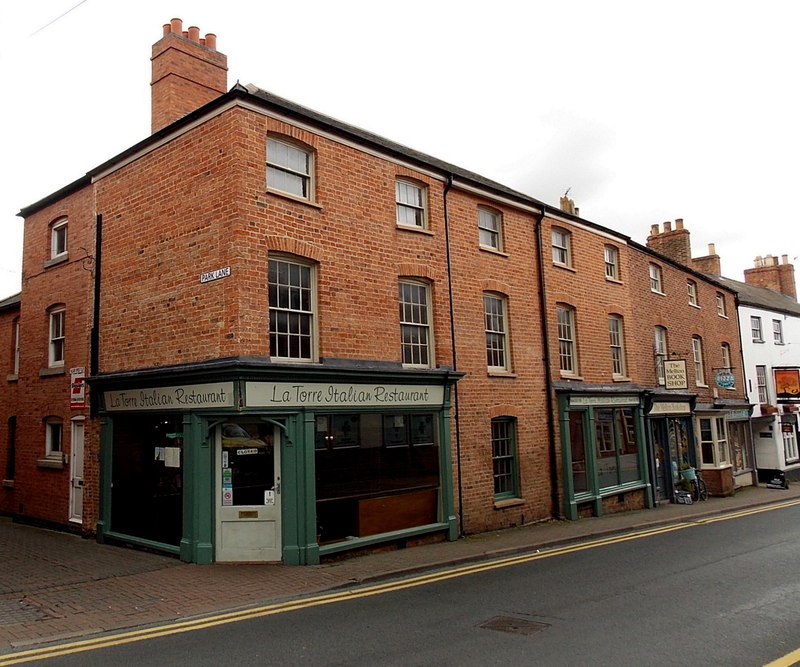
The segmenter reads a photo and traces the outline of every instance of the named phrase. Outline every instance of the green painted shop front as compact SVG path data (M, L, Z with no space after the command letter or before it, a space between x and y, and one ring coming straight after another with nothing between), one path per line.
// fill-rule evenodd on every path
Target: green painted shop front
M450 445L450 392L458 376L447 371L396 371L337 368L243 368L241 364L221 363L92 377L92 391L101 396L101 500L97 532L99 540L132 544L173 553L186 562L275 561L296 565L318 563L323 556L388 542L401 543L435 533L453 541L457 537Z

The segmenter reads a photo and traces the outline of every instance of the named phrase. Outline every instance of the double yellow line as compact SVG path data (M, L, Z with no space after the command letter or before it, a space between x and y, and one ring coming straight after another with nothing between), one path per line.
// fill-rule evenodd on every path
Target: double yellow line
M52 646L33 649L0 656L0 667L4 667L152 639L263 617L314 607L379 595L529 562L680 530L701 524L723 521L800 504L800 499L792 501L734 512L710 518L701 519L594 540L582 543L472 564L404 579L243 610L219 614L198 619L99 637ZM775 662L775 666L793 664Z

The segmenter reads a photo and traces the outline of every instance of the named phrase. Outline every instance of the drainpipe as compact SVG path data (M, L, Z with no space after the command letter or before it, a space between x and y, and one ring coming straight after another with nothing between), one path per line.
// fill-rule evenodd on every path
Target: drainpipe
M453 174L448 174L446 183L443 193L443 211L445 231L447 275L448 287L452 363L454 372L458 370L457 358L453 290L450 236L447 196L453 185ZM460 536L464 537L462 469L460 433L460 417L458 383L454 383L453 388L453 398L455 429L457 473L459 532Z
M541 214L535 225L535 233L537 246L539 289L539 302L541 314L541 329L544 353L546 392L547 425L550 450L551 508L551 515L561 519L562 515L559 499L559 484L557 458L558 450L555 425L550 346L546 292L542 237L542 223L545 217L546 210L543 205Z
M99 342L100 308L101 264L102 238L102 214L96 214L96 231L94 261L93 307L93 318L90 336L90 363L89 376L96 376L99 371ZM90 402L90 415L96 418L98 410L98 402L93 396Z

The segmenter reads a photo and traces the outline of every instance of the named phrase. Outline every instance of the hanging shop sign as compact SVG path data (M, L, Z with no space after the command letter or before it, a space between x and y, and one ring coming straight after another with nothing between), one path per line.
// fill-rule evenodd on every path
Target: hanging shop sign
M664 363L665 389L688 389L688 380L685 360L666 360Z
M70 409L82 409L86 407L85 392L85 367L76 367L70 369Z
M718 372L715 377L715 380L718 387L726 389L729 389L735 386L735 377L733 373L729 370L723 369Z
M777 398L780 400L800 400L800 369L794 368L792 369L774 369L774 374Z
M329 407L341 406L372 407L390 407L403 406L408 407L441 406L444 399L444 387L425 385L315 383L289 383L247 382L246 387L246 406L251 407L276 407L280 406Z
M191 385L184 385L131 390L111 391L104 392L105 406L108 411L138 411L168 409L193 409L234 407L234 388L231 382Z

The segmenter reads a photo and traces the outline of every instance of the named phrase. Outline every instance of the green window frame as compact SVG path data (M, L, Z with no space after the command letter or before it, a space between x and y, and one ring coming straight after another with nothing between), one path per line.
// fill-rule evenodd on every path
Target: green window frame
M512 417L500 417L491 420L491 434L494 494L496 500L519 497L519 478L516 435L516 419Z

